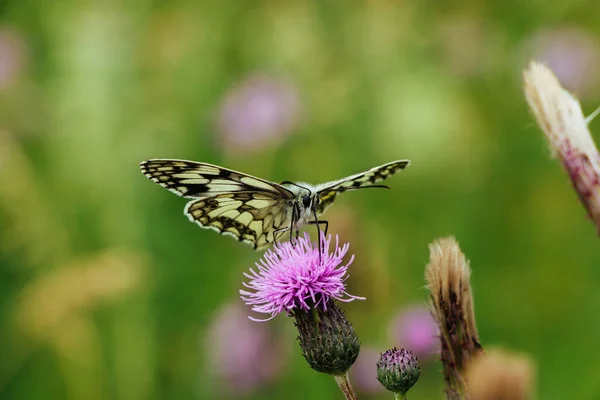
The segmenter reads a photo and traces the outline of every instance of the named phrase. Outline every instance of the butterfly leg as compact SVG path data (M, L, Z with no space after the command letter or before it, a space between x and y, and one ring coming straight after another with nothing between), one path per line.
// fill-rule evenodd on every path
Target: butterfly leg
M324 233L326 237L328 230L328 221L324 220L320 220L318 221L309 221L308 224L310 224L317 225L318 227L322 224L326 225L325 226Z
M293 229L296 225L298 221L300 212L298 203L294 203L292 210L292 218L291 218L289 230L290 230L290 242L294 248L299 237L299 230L296 230L296 239L294 242L294 231Z
M325 223L326 227L325 234L327 231L328 225L328 221L320 221L318 220L316 208L313 208L314 221L310 221L307 223L311 224L315 224L317 226L318 234L318 243L319 257L319 261L321 261L322 250L321 235L320 225L321 223Z
M315 221L309 221L308 224L317 225L319 239L319 251L321 254L321 237L320 232L321 234L320 225L323 224L325 225L324 235L326 236L327 235L328 227L328 221L322 220L320 220Z
M289 227L285 227L274 231L273 234L273 240L275 245L277 245L277 237L289 230L291 229ZM292 234L291 236L293 236Z

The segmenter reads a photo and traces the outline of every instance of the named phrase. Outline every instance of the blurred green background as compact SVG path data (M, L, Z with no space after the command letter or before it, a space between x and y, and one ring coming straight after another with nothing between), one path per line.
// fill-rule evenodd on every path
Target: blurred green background
M483 347L499 345L528 354L537 364L538 399L591 399L600 397L600 295L599 240L559 164L551 159L543 136L528 111L522 92L521 71L532 57L549 63L565 86L581 98L587 114L600 103L600 12L595 1L548 2L318 1L152 1L60 2L0 0L0 399L340 399L332 378L310 370L300 353L291 319L283 315L265 324L250 322L238 294L243 275L260 256L249 247L193 225L181 214L185 201L147 180L139 171L138 162L150 158L181 158L215 163L272 180L330 181L396 159L412 159L411 167L388 181L393 190L355 192L343 195L326 215L332 232L349 242L356 259L350 269L349 292L368 299L344 306L366 349L376 360L377 352L399 345L389 325L403 310L428 301L423 278L429 244L437 237L454 234L471 262L477 320ZM443 398L441 364L424 360L422 377L410 394L411 399ZM392 398L363 382L376 373L368 362L365 375L354 379L361 399Z

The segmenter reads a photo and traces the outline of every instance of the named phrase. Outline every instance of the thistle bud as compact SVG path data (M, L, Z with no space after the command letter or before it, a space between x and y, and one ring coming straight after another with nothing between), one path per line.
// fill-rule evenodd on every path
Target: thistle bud
M355 362L360 350L360 342L351 324L345 317L343 313L332 300L324 307L316 307L307 311L299 310L294 310L295 323L299 332L299 340L303 355L311 368L317 371L337 376L345 374Z
M420 367L417 358L411 351L404 349L399 350L395 348L385 351L377 364L377 377L380 383L388 390L400 395L405 396L406 392L416 383L420 375Z

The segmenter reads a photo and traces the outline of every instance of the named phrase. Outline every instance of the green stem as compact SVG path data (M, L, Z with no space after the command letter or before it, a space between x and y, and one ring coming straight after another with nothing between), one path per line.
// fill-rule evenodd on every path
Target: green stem
M407 400L406 394L396 393L394 393L395 399L396 400Z
M344 395L346 400L358 400L353 390L349 380L348 374L347 372L342 375L334 375L334 378L338 386Z

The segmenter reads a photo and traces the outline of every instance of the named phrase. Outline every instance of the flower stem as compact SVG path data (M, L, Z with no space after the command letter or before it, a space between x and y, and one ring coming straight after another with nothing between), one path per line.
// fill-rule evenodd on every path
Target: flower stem
M346 400L358 400L353 390L349 380L348 374L347 372L342 375L334 375L334 378L338 386L344 395Z
M407 400L406 394L394 393L395 399L396 400Z

